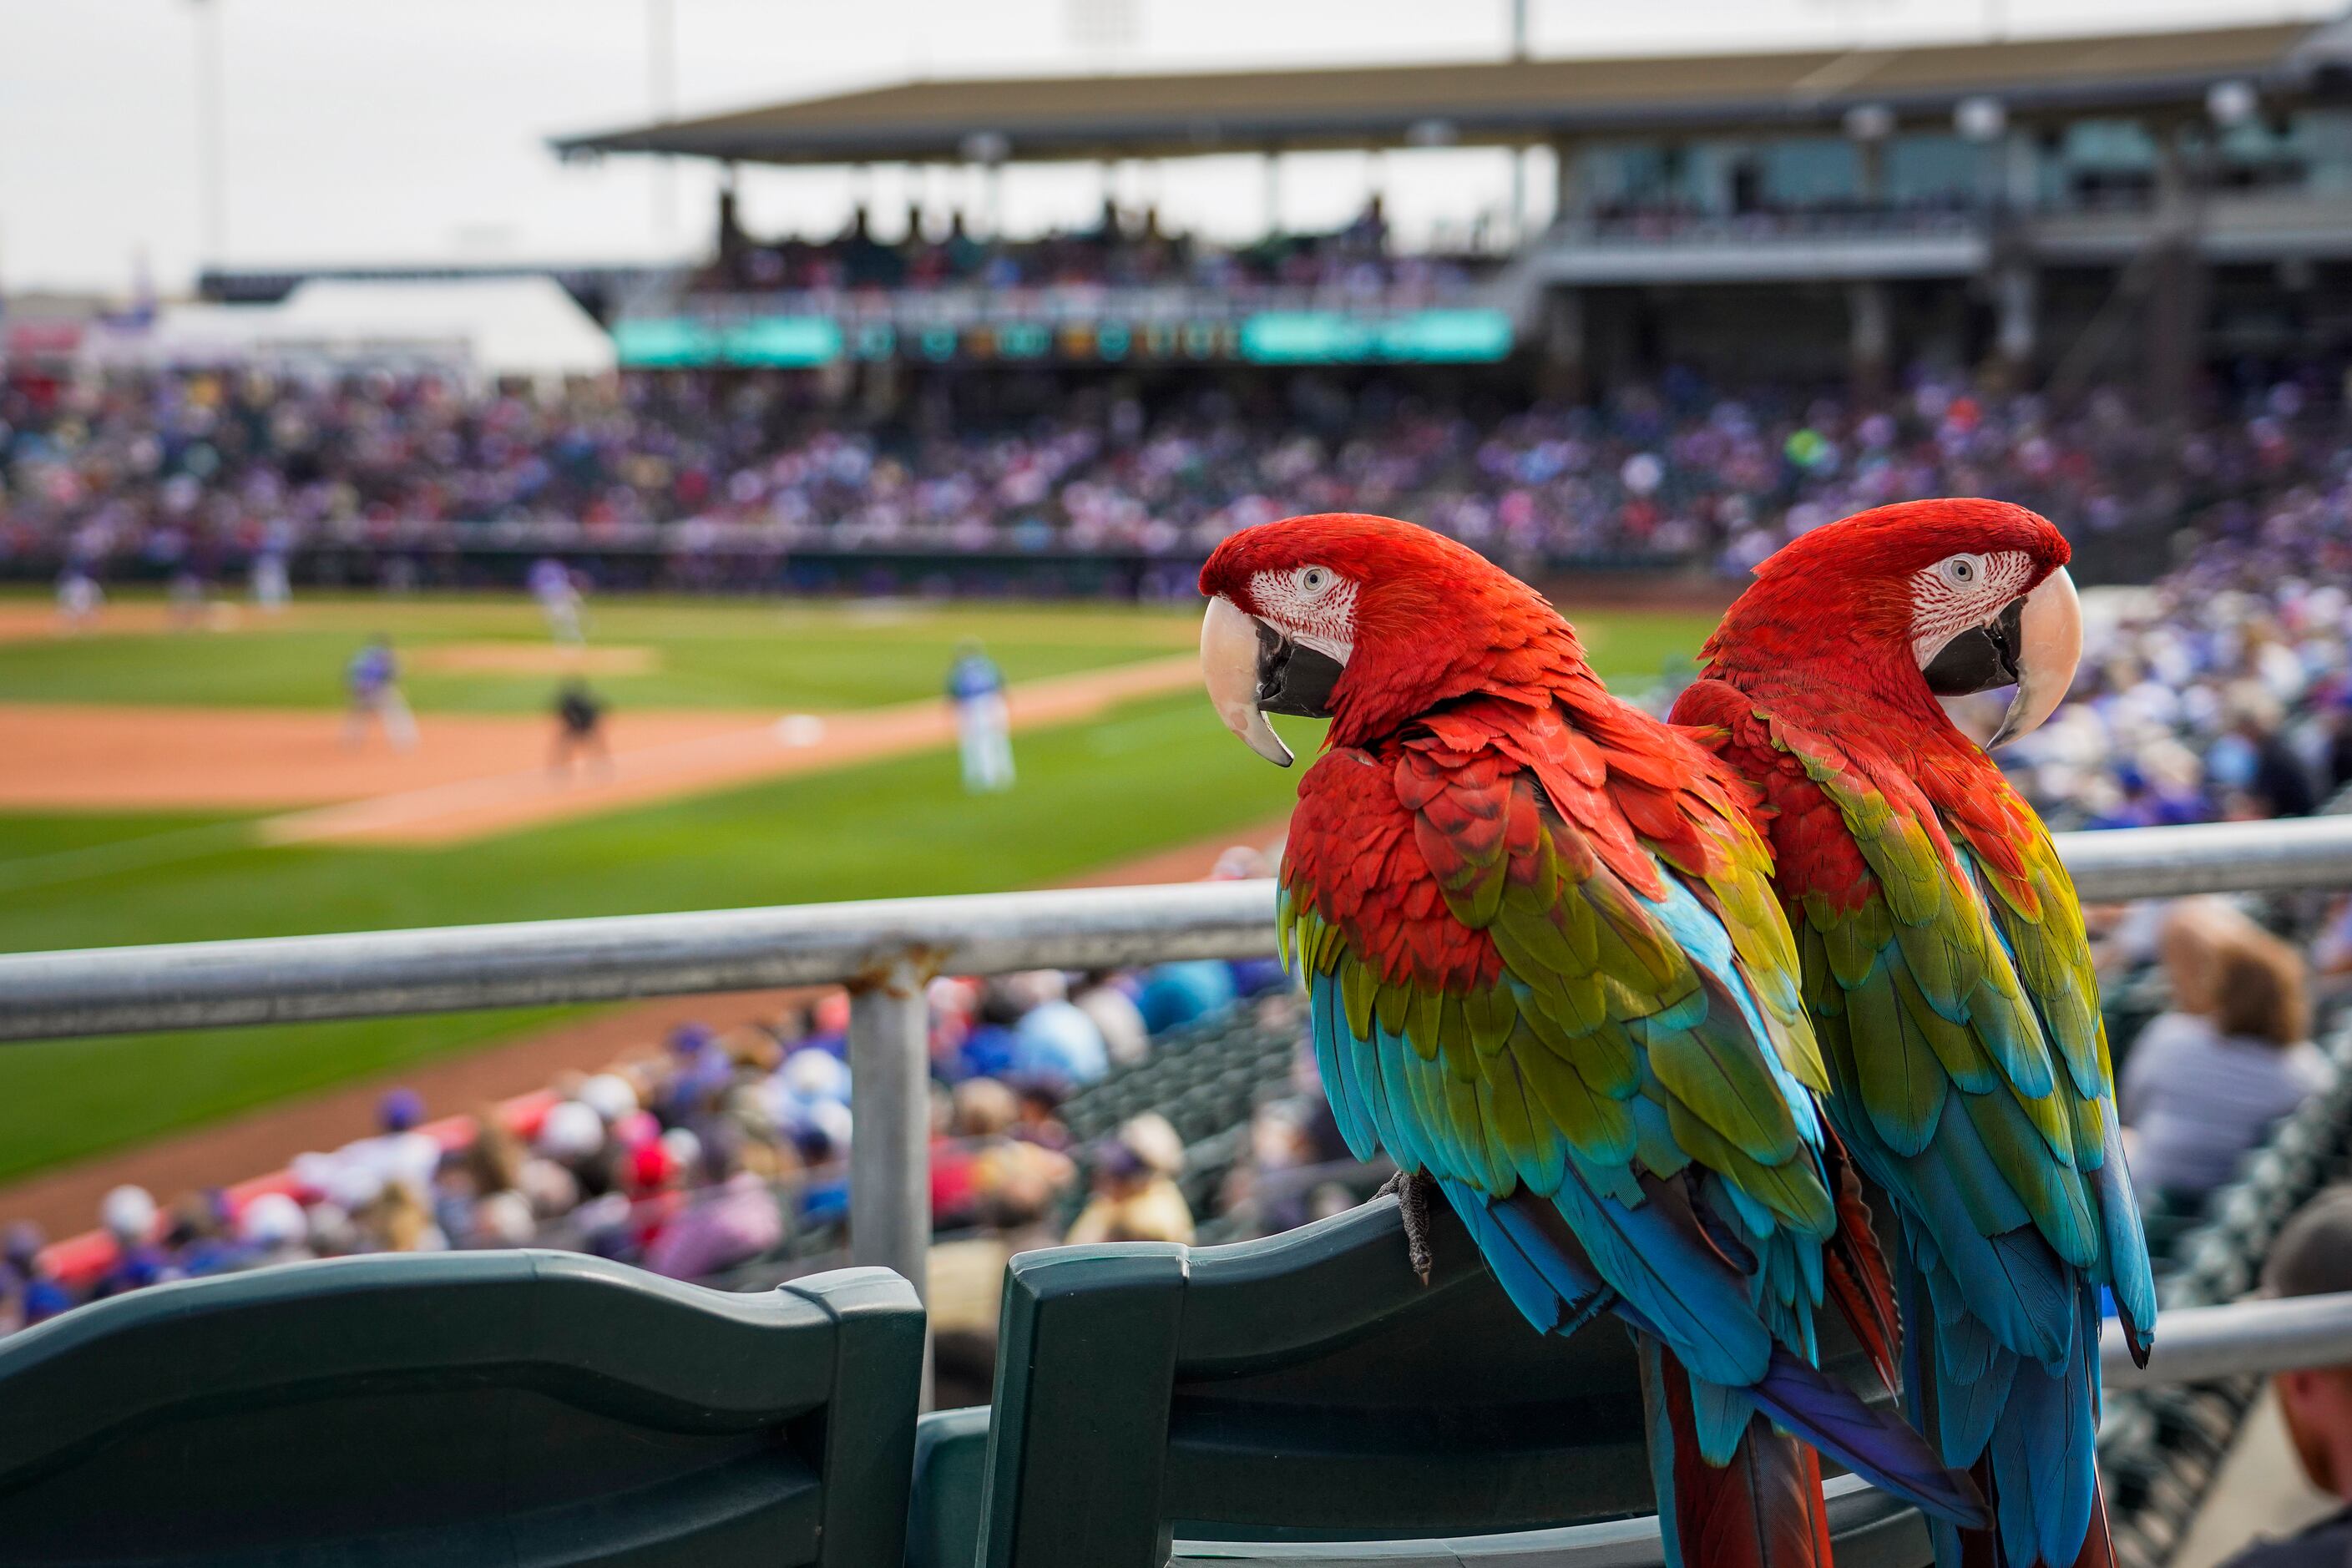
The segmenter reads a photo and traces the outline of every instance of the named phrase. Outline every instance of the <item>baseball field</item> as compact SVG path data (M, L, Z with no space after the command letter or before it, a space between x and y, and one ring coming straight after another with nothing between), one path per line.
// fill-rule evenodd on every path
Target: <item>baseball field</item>
M0 950L16 951L998 889L1053 884L1222 836L1271 837L1296 784L1224 735L1198 689L1192 612L1123 607L653 600L596 604L584 647L554 644L533 605L509 599L309 599L272 616L227 604L177 623L161 603L118 602L90 629L61 631L43 600L0 598ZM14 1177L383 1072L582 1023L576 1015L506 1013L21 1046L0 1052L0 1177ZM941 682L965 640L982 644L1010 681L1019 785L1003 795L962 793ZM1672 611L1571 609L1601 674L1622 689L1639 688L1695 647L1712 617ZM373 635L391 639L419 731L415 747L399 752L377 725L345 733L343 665ZM556 689L576 676L606 704L612 767L550 769ZM1295 747L1310 750L1316 726L1286 721Z

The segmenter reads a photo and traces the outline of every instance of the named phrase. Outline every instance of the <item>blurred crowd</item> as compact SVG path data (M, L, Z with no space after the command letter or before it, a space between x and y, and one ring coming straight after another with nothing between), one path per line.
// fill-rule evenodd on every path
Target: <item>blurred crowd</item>
M1869 406L1785 389L1728 394L1684 376L1620 388L1595 405L1438 400L1401 384L1295 378L1281 392L1209 386L1152 403L1097 391L1034 418L957 418L943 428L866 428L811 412L777 379L673 374L489 390L387 373L327 381L205 373L129 375L62 384L0 384L0 555L68 562L95 579L129 572L230 584L313 544L401 552L455 547L645 550L756 572L793 549L1061 552L1196 558L1239 527L1297 512L1349 509L1402 515L1452 533L1521 570L1564 563L1707 563L1735 577L1803 529L1882 501L1939 494L1989 494L2035 507L2080 539L2193 527L2233 538L2277 518L2308 532L2342 511L2347 432L2336 389L2291 383L2170 433L2138 417L2123 390L2106 386L2063 406L2036 395L1984 395L1932 376Z
M2295 481L2209 508L2182 563L2146 590L2105 590L2094 596L2077 686L2050 723L2004 757L2022 786L2057 826L2123 827L2313 815L2352 781L2352 455L2332 455L2324 465L2299 466Z
M593 1074L572 1074L548 1090L476 1113L431 1121L415 1093L396 1089L381 1101L377 1132L230 1189L187 1193L164 1208L144 1188L119 1186L102 1200L98 1231L52 1246L30 1225L11 1228L0 1251L0 1329L31 1325L76 1304L157 1283L308 1258L379 1252L537 1246L594 1253L679 1279L728 1282L730 1272L768 1265L778 1279L840 1243L847 1209L848 1152L855 1135L846 995L835 991L793 1007L773 1021L718 1033L692 1024ZM1073 1239L1191 1239L1193 1216L1176 1184L1187 1154L1172 1126L1154 1113L1133 1117L1087 1144L1075 1139L1059 1113L1071 1096L1150 1058L1156 1041L1286 987L1278 964L1180 963L1115 973L1025 973L984 981L941 977L929 987L933 1077L932 1210L940 1233L1010 1237L1025 1246ZM1263 871L1253 852L1235 851L1244 870Z
M1469 258L1391 254L1382 203L1376 197L1349 225L1328 234L1271 235L1247 247L1231 247L1162 229L1156 207L1129 216L1108 201L1092 226L1027 240L984 239L972 235L961 210L950 214L942 226L910 208L901 238L887 241L874 235L867 209L859 206L843 234L830 239L760 242L730 229L722 238L717 258L694 279L698 292L798 292L814 295L970 288L999 294L1018 290L1188 286L1224 293L1256 289L1296 289L1396 301L1401 295L1424 302L1462 291L1475 263Z

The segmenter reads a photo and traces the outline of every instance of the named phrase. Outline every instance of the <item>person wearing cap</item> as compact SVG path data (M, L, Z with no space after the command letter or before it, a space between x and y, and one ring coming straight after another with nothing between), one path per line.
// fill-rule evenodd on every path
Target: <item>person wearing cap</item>
M2257 1542L2231 1559L2224 1568L2340 1568L2352 1560L2352 1365L2293 1369L2273 1375L2273 1387L2294 1451L2311 1484L2347 1505L2285 1540ZM2263 1270L2264 1292L2284 1298L2352 1292L2352 1186L2337 1185L2320 1193L2286 1225Z
M961 643L948 679L948 693L955 714L963 785L967 793L977 795L1007 791L1014 785L1015 771L1009 736L1009 712L1003 673L975 640L966 639Z
M1193 1216L1175 1180L1184 1165L1183 1142L1171 1123L1158 1112L1145 1112L1130 1119L1094 1152L1094 1193L1065 1238L1070 1246L1112 1241L1156 1241L1189 1244L1194 1239Z
M117 1245L116 1258L91 1288L91 1300L102 1299L154 1284L167 1277L167 1260L156 1244L160 1212L152 1197L143 1187L126 1184L111 1189L101 1201L100 1222Z

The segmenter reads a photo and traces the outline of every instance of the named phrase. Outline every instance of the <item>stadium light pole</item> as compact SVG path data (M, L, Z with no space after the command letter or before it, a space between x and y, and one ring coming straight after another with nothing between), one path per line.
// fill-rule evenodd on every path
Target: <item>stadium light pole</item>
M674 0L646 0L646 40L647 86L650 117L657 125L675 119L677 74L676 58L676 18ZM662 155L654 161L651 195L656 235L665 240L674 237L676 226L676 190L674 160Z
M1527 229L1527 147L1515 145L1510 149L1511 169L1510 218L1513 244L1523 243ZM1530 58L1529 37L1529 14L1531 0L1510 0L1510 60L1523 63Z
M192 0L196 15L195 61L196 148L199 165L200 248L199 267L225 262L226 247L225 92L222 0Z

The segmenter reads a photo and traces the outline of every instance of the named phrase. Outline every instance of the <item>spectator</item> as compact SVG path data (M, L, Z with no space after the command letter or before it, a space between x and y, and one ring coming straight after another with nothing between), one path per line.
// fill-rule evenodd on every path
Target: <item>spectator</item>
M705 1152L704 1184L682 1211L658 1235L646 1253L646 1268L676 1279L702 1279L772 1251L782 1243L786 1232L782 1214L773 1192L752 1173L730 1169L725 1155Z
M2352 1365L2291 1370L2273 1375L2272 1385L2299 1463L2312 1485L2347 1505L2286 1540L2255 1543L2231 1559L2227 1568L2340 1568L2352 1554ZM2352 1292L2352 1188L2337 1186L2319 1194L2288 1223L2274 1244L2263 1273L2265 1291L2275 1298Z
M1016 1121L1009 1131L1014 1139L1059 1152L1069 1149L1072 1136L1059 1116L1060 1106L1068 1094L1065 1082L1052 1076L1032 1075L1016 1080Z
M1158 965L1150 972L1135 1001L1148 1028L1155 1037L1200 1020L1230 1005L1235 998L1235 984L1230 965L1215 961L1192 961Z
M1092 1020L1103 1041L1109 1063L1117 1067L1131 1067L1147 1058L1150 1049L1150 1033L1132 996L1109 975L1099 972L1090 976L1071 1001Z
M142 1187L128 1184L113 1187L101 1201L100 1222L116 1245L116 1259L92 1289L93 1298L101 1298L152 1285L167 1276L168 1260L157 1244L158 1208L152 1195Z
M1110 1063L1102 1033L1087 1012L1063 999L1047 1000L1027 1010L1015 1029L1013 1068L1023 1078L1048 1078L1080 1086L1099 1080L1108 1071Z
M184 1195L166 1222L144 1190L118 1189L103 1206L109 1235L65 1248L72 1279L59 1279L33 1232L17 1233L0 1267L0 1332L52 1315L77 1301L165 1279L351 1253L538 1245L592 1251L682 1278L705 1278L754 1262L797 1268L784 1250L796 1233L836 1227L845 1215L853 1088L844 1058L846 1001L830 991L769 1026L741 1026L724 1037L686 1025L594 1074L566 1073L551 1094L427 1124L424 1101L404 1089L381 1099L375 1132L331 1152L304 1153L237 1200L220 1191ZM981 1258L1052 1241L1064 1198L1078 1178L1060 1107L1076 1079L1108 1068L1101 1017L1127 1026L1129 1066L1148 1058L1150 1048L1130 994L1144 984L1134 973L1093 973L1070 1001L1070 975L1040 970L982 982L950 979L934 984L935 1207L940 1223L976 1227ZM1174 1181L1185 1164L1182 1141L1162 1117L1132 1119L1103 1151L1104 1172L1079 1234L1189 1237L1191 1211ZM995 1031L1010 1079L959 1071L983 1029ZM1231 970L1213 963L1192 978L1230 997ZM1277 1014L1287 998L1267 998L1260 1008Z
M238 1237L250 1251L249 1265L260 1265L297 1261L314 1256L309 1247L310 1225L300 1203L282 1193L265 1193L247 1203L239 1219Z
M2168 970L2176 976L2176 1010L2152 1022L2126 1058L2120 1088L2120 1118L2132 1133L2131 1158L2136 1178L2149 1198L2190 1205L2230 1179L2243 1155L2261 1142L2273 1123L2329 1080L2326 1061L2307 1038L2309 1024L2303 961L2293 949L2224 906L2199 900L2175 913L2163 939Z
M1093 1196L1070 1228L1066 1240L1072 1245L1113 1241L1157 1241L1190 1244L1195 1236L1192 1212L1174 1179L1184 1163L1182 1143L1171 1125L1155 1111L1131 1118L1096 1153Z

